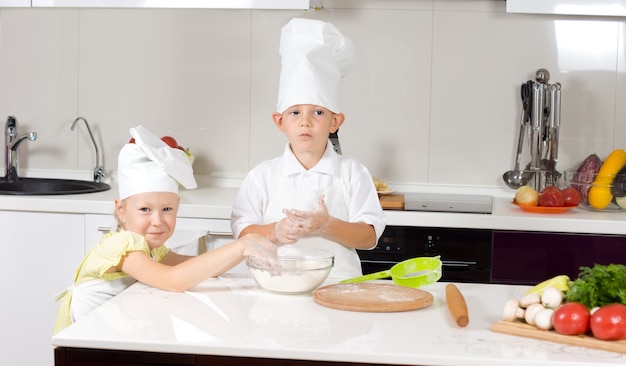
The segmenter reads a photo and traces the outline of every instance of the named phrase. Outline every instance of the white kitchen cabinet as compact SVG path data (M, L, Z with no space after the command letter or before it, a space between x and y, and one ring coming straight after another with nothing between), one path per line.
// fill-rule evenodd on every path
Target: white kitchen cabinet
M540 14L577 15L606 16L622 16L626 15L626 0L506 0L506 9L507 13Z
M0 267L2 301L0 307L3 318L0 328L0 357L3 365L20 366L53 366L53 350L51 339L59 303L53 301L53 296L71 284L76 266L82 258L84 249L84 214L70 214L0 211L0 226L2 234L2 248L4 263Z
M209 9L252 9L275 10L302 10L319 9L323 8L323 0L0 0L0 8L5 7L62 7L85 8L180 8L200 9L202 8Z
M177 249L190 243L201 235L206 234L206 249L208 250L225 245L233 240L230 224L230 220L220 219L177 218L176 232L165 245L176 251L186 254L191 254ZM85 231L86 233L85 252L95 245L101 238L104 233L115 230L117 224L113 215L107 215L87 214L85 217ZM247 266L242 262L228 272L248 274Z
M31 7L31 0L0 0L0 8L5 7Z
M102 236L107 233L116 229L117 222L113 215L85 214L85 241L83 250L84 254L101 240Z
M259 9L274 10L283 9L304 10L322 8L322 0L32 0L32 7L75 7L108 8L203 8L226 9Z

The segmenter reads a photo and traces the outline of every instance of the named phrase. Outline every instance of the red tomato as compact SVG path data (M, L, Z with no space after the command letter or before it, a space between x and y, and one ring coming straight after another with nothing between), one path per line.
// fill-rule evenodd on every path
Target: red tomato
M567 206L578 206L581 200L581 196L579 192L575 189L571 187L567 187L562 190L562 191L564 198L564 205Z
M618 304L613 304L611 305L606 305L595 311L591 318L590 327L594 337L603 340L619 340L626 339L626 305Z
M160 139L163 141L169 146L173 148L177 148L178 146L178 144L174 137L168 136L164 136Z
M135 138L134 137L130 139L129 142L129 143L134 144L135 142Z
M571 303L566 303L558 307L555 311L553 317L554 328L558 333L566 335L579 335L587 333L590 327L590 313L586 306L576 302L569 302Z
M564 206L564 200L565 202L564 196L562 192L559 188L552 186L548 186L540 193L538 205L545 207L560 207Z

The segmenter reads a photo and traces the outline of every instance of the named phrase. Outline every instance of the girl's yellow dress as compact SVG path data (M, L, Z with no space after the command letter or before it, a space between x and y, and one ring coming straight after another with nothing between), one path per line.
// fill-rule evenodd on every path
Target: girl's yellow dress
M54 332L58 332L118 294L137 281L120 271L108 273L109 268L118 266L123 257L129 252L141 250L159 263L170 250L164 246L150 250L148 244L143 236L129 231L121 231L119 232L106 234L100 242L85 255L76 272L73 285L56 296L56 301L63 299L56 320Z

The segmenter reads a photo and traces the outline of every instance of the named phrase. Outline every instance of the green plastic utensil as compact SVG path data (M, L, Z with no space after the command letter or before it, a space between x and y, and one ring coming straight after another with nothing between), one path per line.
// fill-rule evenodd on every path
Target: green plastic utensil
M341 281L341 283L355 283L391 277L394 283L401 286L416 288L431 284L436 282L442 277L442 263L439 256L434 257L419 257L410 259L397 263L388 270L373 273Z

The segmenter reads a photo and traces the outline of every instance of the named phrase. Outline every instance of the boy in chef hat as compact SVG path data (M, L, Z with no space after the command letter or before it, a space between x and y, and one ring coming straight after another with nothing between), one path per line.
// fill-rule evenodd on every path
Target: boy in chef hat
M194 257L180 255L169 250L164 244L174 233L180 198L178 194L179 184L188 189L197 188L190 162L184 151L170 147L142 126L129 130L136 142L124 145L119 155L118 166L119 198L115 200L115 213L118 219L118 231L106 235L83 259L76 272L73 285L56 297L63 300L57 318L55 332L59 331L116 295L137 281L168 291L183 291L208 278L217 276L232 268L250 254L269 256L275 255L276 246L261 235L249 235L219 248Z
M272 116L275 124L289 139L282 156L261 163L248 173L238 193L232 210L231 225L236 238L251 233L258 233L277 243L325 249L334 253L335 263L330 276L337 278L357 277L362 274L359 257L355 249L372 249L385 228L386 221L372 178L365 166L355 159L339 155L334 151L328 137L343 124L345 117L340 111L338 101L340 80L348 73L357 58L353 44L331 24L317 20L295 18L282 28L280 41L281 67L277 110Z

